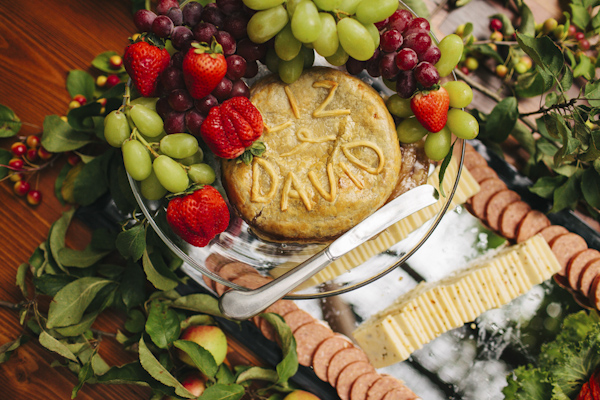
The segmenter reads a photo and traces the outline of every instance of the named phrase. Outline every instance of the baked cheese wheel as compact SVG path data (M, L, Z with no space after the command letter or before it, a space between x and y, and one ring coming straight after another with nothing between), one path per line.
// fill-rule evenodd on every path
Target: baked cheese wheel
M305 72L297 81L288 85L272 75L256 83L251 92L251 101L261 112L265 125L265 130L261 139L267 148L263 156L254 158L249 165L233 160L224 160L222 165L223 183L231 204L259 237L276 242L326 243L341 235L382 206L390 196L398 180L401 164L401 154L394 123L380 95L366 83L342 71L317 66Z

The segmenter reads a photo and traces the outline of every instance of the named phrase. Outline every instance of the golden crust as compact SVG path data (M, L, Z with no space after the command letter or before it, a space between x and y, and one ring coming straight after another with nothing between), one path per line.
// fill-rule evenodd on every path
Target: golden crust
M260 159L255 158L251 166L229 160L223 161L223 183L231 203L258 235L268 240L307 243L329 242L361 221L384 204L392 192L398 179L401 162L401 155L393 120L379 94L364 82L338 70L320 67L308 70L294 83L286 85L274 76L266 77L252 88L251 102L261 111L266 127L262 138L267 150Z

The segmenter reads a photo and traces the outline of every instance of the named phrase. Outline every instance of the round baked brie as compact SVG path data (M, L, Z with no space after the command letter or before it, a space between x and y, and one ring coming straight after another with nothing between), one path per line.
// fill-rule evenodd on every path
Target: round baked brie
M307 70L294 84L285 84L275 76L270 76L258 82L251 90L251 100L263 116L265 130L260 140L264 142L266 150L262 157L254 157L250 165L234 160L223 160L223 183L230 202L258 236L273 241L308 243L321 243L333 240L374 212L386 202L397 182L401 164L401 153L393 120L379 94L366 83L341 71L323 67Z

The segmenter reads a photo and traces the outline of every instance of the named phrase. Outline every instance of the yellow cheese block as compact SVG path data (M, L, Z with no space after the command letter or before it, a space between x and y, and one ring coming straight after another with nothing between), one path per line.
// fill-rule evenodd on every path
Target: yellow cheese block
M415 288L401 296L390 306L376 314L357 328L353 335L356 341L365 351L376 368L384 367L403 360L415 349L419 349L433 338L448 330L474 320L485 311L502 305L530 290L533 286L547 279L560 270L560 264L541 235L537 235L522 243L509 247L497 252L492 256L477 260L461 271L434 283L420 283ZM409 346L400 348L401 344L407 342ZM390 353L392 348L396 349L394 353ZM379 343L373 343L375 337Z
M404 239L410 234L438 214L445 204L445 198L441 198L438 202L417 212L389 227L375 238L359 246L331 264L298 287L299 290L314 286L332 279L362 264L374 256L383 252ZM463 168L456 192L448 208L450 210L463 203L481 189L476 181L466 168ZM297 264L293 263L286 263L271 269L270 274L275 278L282 275ZM445 177L457 176L458 164L454 158L448 166ZM428 179L428 183L437 188L439 187L439 167ZM451 192L454 183L454 179L444 179L443 186L446 194Z

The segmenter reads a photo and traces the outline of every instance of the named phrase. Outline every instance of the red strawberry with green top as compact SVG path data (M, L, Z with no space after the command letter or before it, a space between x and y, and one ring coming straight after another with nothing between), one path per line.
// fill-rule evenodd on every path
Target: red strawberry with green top
M168 223L175 233L188 243L198 247L204 247L217 235L227 229L230 218L229 210L221 194L214 187L205 185L189 194L171 199L168 204L166 217Z
M143 40L139 40L131 44L125 48L123 59L124 68L132 79L133 84L140 94L145 97L154 97L158 95L157 90L159 76L169 64L170 56L167 50Z
M262 117L259 111L246 97L238 96L224 101L220 106L216 106L212 108L203 123L200 130L200 134L206 144L214 154L222 158L233 159L243 154L247 148L253 146L252 154L257 155L256 148L252 145L262 134L264 126Z
M450 102L448 93L445 88L441 87L437 89L418 92L411 99L411 108L419 122L430 132L438 132L442 130L446 124L448 115L449 103Z
M185 83L188 91L194 99L200 99L206 96L212 92L225 75L227 71L227 63L223 53L222 46L214 40L210 47L204 43L194 43L185 56L183 62L183 74Z

